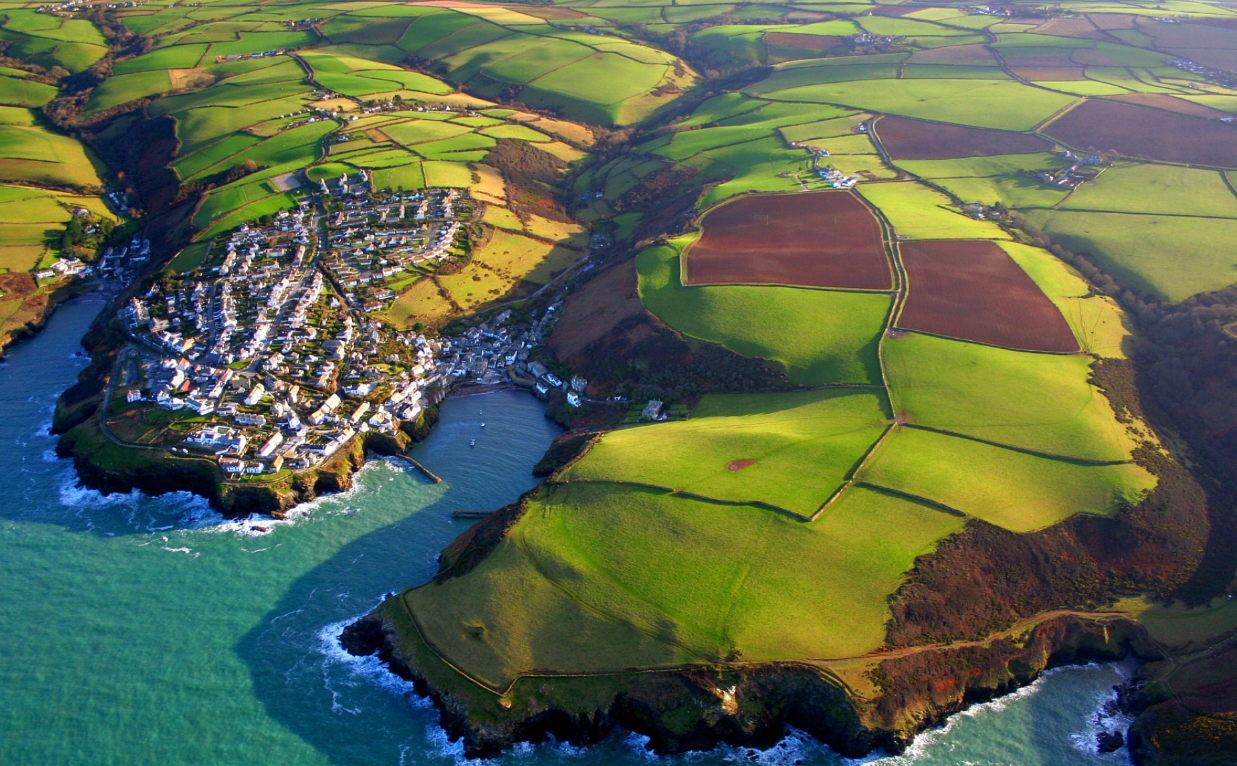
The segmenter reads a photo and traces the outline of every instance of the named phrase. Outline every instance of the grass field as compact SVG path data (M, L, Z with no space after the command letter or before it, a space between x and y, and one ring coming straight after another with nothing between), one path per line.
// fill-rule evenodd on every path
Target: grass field
M746 661L858 656L883 644L885 623L889 618L887 600L917 556L932 550L938 540L960 529L963 520L910 501L861 488L850 491L817 522L806 524L772 512L715 505L646 490L605 485L575 484L544 491L498 550L467 576L405 592L401 598L414 611L425 634L453 659L491 684L502 686L520 672L550 666L565 672L609 671L713 660L740 652ZM614 651L587 651L599 645L613 646ZM535 614L538 631L525 630Z
M1125 426L1118 422L1106 397L1088 383L1091 360L1087 356L1043 354L1015 351L911 333L885 341L884 358L895 407L909 422L1029 450L1090 460L1113 461L1129 460L1134 443Z
M562 477L568 481L614 481L651 484L718 500L768 503L808 518L835 492L888 425L883 395L876 391L819 390L799 393L706 396L688 421L626 427L608 434ZM732 461L755 461L752 465L735 470Z
M1022 267L1057 306L1074 331L1082 351L1106 358L1125 358L1131 335L1125 315L1110 297L1093 293L1088 283L1073 269L1044 250L1013 242L1003 242L999 245Z
M1122 503L1138 501L1156 482L1146 470L1134 464L1093 466L1031 455L962 438L902 427L888 438L858 476L861 481L926 499L1016 532L1028 532L1051 525L1077 513L1110 515L1118 511Z
M767 99L812 103L839 104L864 110L973 126L1011 130L1028 130L1069 104L1073 97L1033 88L1015 82L968 79L947 80L918 79L906 80L884 79L872 81L865 80L793 87L764 94Z
M102 185L99 174L102 165L78 140L54 132L40 125L0 124L0 181L74 187L86 189L97 188Z
M683 287L679 277L679 255L673 247L663 246L643 251L637 258L641 299L650 310L678 331L700 339L715 342L743 355L764 358L783 363L792 382L814 385L838 383L879 383L880 377L876 346L893 300L888 295L876 293L854 293L793 288L741 286L709 287Z
M1224 182L1220 172L1164 165L1121 163L1105 170L1094 184L1085 184L1074 191L1059 209L1237 218L1237 198Z
M138 71L131 74L120 74L109 78L94 90L87 105L86 113L90 114L100 112L118 105L167 92L173 89L167 71L162 69L152 69L148 71Z
M948 197L918 182L861 184L857 189L861 195L881 211L888 219L897 235L911 239L1005 239L1009 236L995 224L970 218L952 206Z
M1032 210L1026 214L1032 222L1071 250L1093 254L1104 268L1125 285L1154 294L1171 301L1179 301L1201 292L1218 290L1237 281L1237 259L1228 246L1237 236L1237 220L1110 213Z

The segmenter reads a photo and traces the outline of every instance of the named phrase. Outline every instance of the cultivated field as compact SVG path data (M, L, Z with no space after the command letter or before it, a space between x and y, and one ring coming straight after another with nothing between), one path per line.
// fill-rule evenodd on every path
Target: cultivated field
M903 243L899 248L909 279L907 299L897 321L898 327L960 339L1017 349L1066 353L1078 351L1078 343L1064 317L1033 280L995 243L988 241L929 240Z
M875 124L876 132L885 148L895 160L935 160L955 158L1036 153L1051 149L1051 144L1041 137L1031 134L972 128L964 126L895 117L884 117Z
M1046 135L1075 147L1117 151L1126 156L1169 162L1237 168L1237 127L1213 120L1205 120L1159 110L1100 100L1088 100L1054 121L1044 129Z
M880 227L870 210L849 192L818 192L810 194L750 196L732 200L707 212L701 222L702 236L683 252L685 284L767 284L883 290L893 288L892 272L883 248Z

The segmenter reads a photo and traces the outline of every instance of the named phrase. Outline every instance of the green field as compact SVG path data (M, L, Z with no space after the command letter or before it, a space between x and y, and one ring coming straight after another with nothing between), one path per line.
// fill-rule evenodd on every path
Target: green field
M812 385L843 383L880 383L876 343L884 327L892 301L889 295L776 287L735 286L683 287L680 280L678 254L674 248L664 246L642 251L637 260L641 300L668 325L690 336L719 343L742 355L772 359L786 366L790 381Z
M628 427L609 433L561 478L567 481L611 481L653 485L708 498L743 503L766 503L809 518L833 495L888 426L883 395L876 391L819 390L803 393L705 396L688 421ZM736 471L731 461L754 460L754 464Z
M132 101L164 93L173 89L166 70L156 69L128 74L116 75L108 79L93 91L87 106L87 113L96 113Z
M773 512L721 506L633 488L575 484L544 491L501 547L466 578L456 578L405 592L401 598L413 610L426 637L483 681L501 688L520 673L551 666L562 672L597 672L715 660L741 651L744 660L759 661L800 657L830 658L861 655L882 644L888 612L887 600L916 556L933 549L936 541L962 527L960 519L923 506L869 490L851 491L817 522L807 524ZM604 640L612 652L587 651ZM535 616L538 631L525 631Z
M1004 239L1009 237L998 226L988 221L975 220L961 213L946 196L918 182L861 184L857 189L865 199L879 209L889 221L897 235L910 239Z
M39 125L0 124L0 181L67 186L93 189L102 185L98 170L102 167L80 142Z
M1179 301L1201 292L1218 290L1237 281L1237 258L1229 246L1237 235L1237 220L1131 214L1030 210L1027 217L1052 237L1074 251L1091 254L1122 283L1172 301Z
M1085 184L1074 191L1058 209L1151 214L1237 218L1237 198L1224 181L1220 172L1163 165L1121 163L1105 170L1094 184Z
M1028 353L910 333L885 341L884 358L896 411L910 422L1027 450L1090 460L1127 461L1135 444L1124 425L1118 422L1107 399L1088 383L1091 361L1087 356Z
M57 95L57 90L50 85L30 80L0 75L0 104L8 106L25 107L37 107L42 106L52 100Z
M885 79L872 81L837 82L826 85L804 85L766 93L765 97L775 100L844 105L864 110L990 128L1024 131L1030 129L1070 104L1073 97L1033 88L1015 82L966 79L950 80L915 79L907 80Z
M928 500L1016 532L1028 532L1053 524L1078 513L1109 515L1117 512L1123 503L1138 501L1156 482L1146 470L1134 464L1094 466L1031 455L966 439L903 427L892 434L858 475L861 481Z

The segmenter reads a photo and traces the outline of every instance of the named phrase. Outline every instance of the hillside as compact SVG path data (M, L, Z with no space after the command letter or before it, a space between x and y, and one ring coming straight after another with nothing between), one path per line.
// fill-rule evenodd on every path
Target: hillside
M567 2L542 5L431 2L137 5L59 22L108 31L106 54L47 84L47 115L130 176L149 216L166 223L164 282L186 286L214 278L234 231L323 210L323 243L351 220L340 202L404 207L408 192L464 199L445 259L396 268L370 238L328 254L325 323L335 332L340 301L372 326L375 350L422 333L488 332L499 311L533 315L549 337L534 352L553 415L572 429L544 460L546 481L523 499L481 521L444 552L438 577L394 596L348 632L348 643L424 684L471 756L550 733L588 742L619 724L650 735L657 751L684 751L723 742L767 744L795 725L852 756L905 745L914 734L973 701L1006 692L1058 662L1126 656L1228 669L1208 652L1237 631L1233 615L1212 618L1236 574L1234 495L1237 267L1230 245L1237 222L1237 13L1218 3L1149 10L1134 4L1011 5L981 10L946 5L794 2L781 6ZM1205 715L1223 755L1236 725L1226 701L1172 707L1148 695L1138 752L1155 751L1153 728ZM107 429L109 390L100 382L61 413L75 443ZM48 29L56 15L28 13L13 28Z

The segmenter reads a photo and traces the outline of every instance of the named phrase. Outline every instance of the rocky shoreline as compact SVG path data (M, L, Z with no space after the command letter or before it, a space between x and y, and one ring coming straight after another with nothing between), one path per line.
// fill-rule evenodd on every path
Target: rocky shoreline
M413 444L427 437L438 419L438 406L426 409L415 424L410 424L394 434L369 433L353 441L321 466L296 473L288 480L266 484L248 484L224 481L217 467L211 461L175 457L158 450L150 450L151 459L120 466L102 464L97 450L70 430L62 435L56 447L57 456L72 459L81 485L106 494L140 491L153 496L179 491L188 491L205 499L226 518L243 518L254 514L281 518L294 507L324 494L348 491L353 485L355 472L364 465L368 454L399 457Z
M588 677L539 677L520 680L499 697L458 674L431 648L397 594L344 630L340 640L345 651L358 656L377 656L394 674L413 683L441 712L443 726L453 740L462 739L467 757L491 757L521 742L540 742L549 737L579 745L596 743L618 728L648 736L650 749L661 755L708 749L724 744L768 748L780 741L791 727L807 732L845 757L859 758L877 750L901 753L919 733L974 704L985 702L1024 687L1052 667L1133 657L1148 663L1165 657L1139 624L1120 615L1050 615L1021 631L989 640L921 647L862 658L876 692L864 699L824 665L804 662L730 663ZM471 526L440 554L438 575L426 585L467 573L493 551L521 515L527 496Z
M879 665L892 681L887 691L875 699L856 701L842 686L811 665L795 663L754 664L734 667L690 668L621 676L621 688L603 706L579 707L557 703L546 694L548 683L496 717L489 713L474 715L464 698L431 683L403 649L407 641L382 607L346 628L339 640L346 651L358 656L376 655L394 674L413 683L418 692L430 698L441 714L442 725L452 740L462 740L468 758L492 757L521 742L539 743L551 737L577 745L595 744L619 729L648 736L650 750L661 755L707 750L723 744L768 749L785 737L791 727L808 733L845 757L860 758L877 751L902 753L919 733L970 707L1006 695L1035 681L1046 669L1095 661L1114 661L1133 656L1146 661L1160 656L1137 624L1126 620L1101 624L1076 618L1055 618L1034 628L1022 645L999 641L980 651L942 649L919 653L915 662L887 661ZM552 681L560 691L574 681L565 678Z

